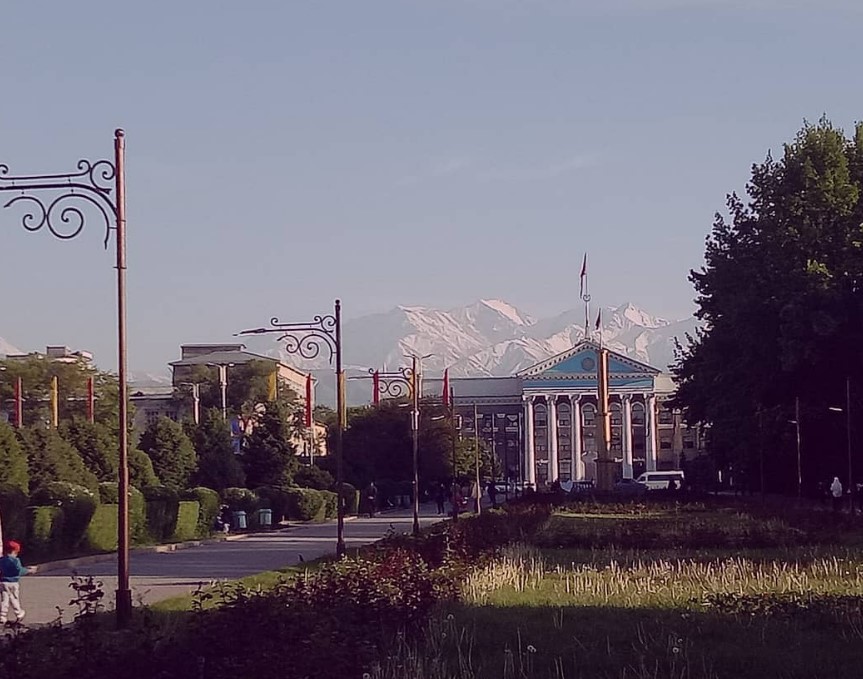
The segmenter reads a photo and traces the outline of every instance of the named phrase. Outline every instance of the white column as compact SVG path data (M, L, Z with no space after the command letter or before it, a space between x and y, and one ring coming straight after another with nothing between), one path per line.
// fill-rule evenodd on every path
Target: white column
M585 476L585 472L582 454L582 424L581 419L580 396L571 396L572 428L572 432L571 436L573 461L573 479L579 481L584 480Z
M547 396L548 410L548 455L549 483L552 483L559 478L558 452L557 439L557 412L556 395Z
M623 402L622 425L622 454L622 474L624 479L631 479L633 475L632 427L631 406L631 395L626 394L622 396Z
M532 487L536 488L536 470L534 440L534 425L533 396L528 396L524 398L525 416L525 442L524 461L525 479Z
M647 423L646 460L646 467L647 471L655 471L657 464L657 452L656 448L657 444L656 407L656 397L652 394L646 395L646 406L645 410Z

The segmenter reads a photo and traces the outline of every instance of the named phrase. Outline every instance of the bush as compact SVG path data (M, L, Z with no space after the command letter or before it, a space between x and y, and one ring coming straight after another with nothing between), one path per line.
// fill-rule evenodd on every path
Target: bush
M294 475L294 483L298 486L304 488L309 488L317 490L327 490L333 487L334 483L333 476L328 472L314 465L304 466L300 467Z
M199 523L200 507L199 503L193 500L179 501L177 518L173 534L171 536L171 541L179 542L193 539L197 532Z
M103 552L111 552L116 550L118 546L118 504L102 504L97 507L90 521L85 534L85 544L89 550Z
M62 508L64 519L63 533L60 544L56 546L62 550L73 550L81 544L98 504L98 495L87 488L65 481L47 483L32 494L31 505L42 506L56 506Z
M32 506L28 508L27 523L27 549L37 556L45 557L58 552L58 545L63 532L63 512L58 506Z
M324 521L326 517L326 502L321 492L312 489L302 488L292 488L287 491L289 499L289 517L293 519L305 521Z
M226 488L222 494L222 499L231 511L244 511L248 514L252 513L259 507L259 499L253 491L245 488Z
M319 492L323 498L324 502L325 514L325 519L332 519L337 517L338 507L338 495L334 492L323 490L317 492Z
M27 512L28 498L24 491L16 485L6 484L0 484L0 513L2 517L3 539L9 539L24 538L27 526Z
M117 482L101 482L99 485L99 494L100 502L106 504L119 504L119 488Z
M254 491L261 500L262 506L268 506L272 511L272 519L274 526L289 516L290 504L290 498L287 491L278 487L268 486L261 486Z
M137 448L132 448L128 454L129 474L130 482L138 488L144 488L159 485L159 479L155 473L152 461L148 455Z
M133 486L130 486L129 499L129 517L131 537L133 542L143 542L148 538L147 523L147 513L146 502L143 493Z
M166 486L153 486L143 489L146 504L147 529L150 537L158 542L163 542L169 539L174 532L177 522L179 507L179 497L174 490Z
M210 488L202 487L197 487L186 491L182 497L186 500L193 500L198 502L199 506L199 510L196 533L200 537L207 537L212 533L215 523L215 519L219 514L221 505L221 501L218 493Z
M359 511L360 493L354 486L348 483L341 483L340 492L344 506L345 515L357 515Z

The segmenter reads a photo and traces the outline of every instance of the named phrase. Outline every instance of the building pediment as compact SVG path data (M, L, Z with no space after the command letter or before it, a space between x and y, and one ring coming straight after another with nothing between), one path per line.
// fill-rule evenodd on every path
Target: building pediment
M596 380L598 358L600 348L599 344L589 340L583 340L570 349L521 371L518 376L528 381L541 380L585 380L592 381ZM621 378L636 379L652 379L662 371L613 351L609 351L609 376L612 380Z

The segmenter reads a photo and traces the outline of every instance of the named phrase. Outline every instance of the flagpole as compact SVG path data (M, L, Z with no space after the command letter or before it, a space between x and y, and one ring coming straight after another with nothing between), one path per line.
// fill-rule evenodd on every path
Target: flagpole
M590 339L589 325L590 321L589 316L589 305L591 298L588 290L587 267L587 253L585 253L583 257L583 262L580 277L580 297L584 304L584 311L585 315L584 320L584 339Z

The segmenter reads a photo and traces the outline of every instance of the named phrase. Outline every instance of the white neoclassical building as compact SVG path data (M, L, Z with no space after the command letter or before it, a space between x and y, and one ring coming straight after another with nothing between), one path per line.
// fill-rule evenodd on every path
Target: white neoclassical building
M555 481L594 480L597 449L597 367L599 344L585 340L568 350L509 377L457 378L451 380L455 407L459 417L462 436L473 436L477 426L479 436L492 450L505 471L503 475L542 487ZM671 377L660 370L611 351L609 359L611 430L611 451L618 464L618 477L632 478L647 470L679 468L682 457L693 458L701 449L698 432L685 426L679 414L665 406L675 390Z

